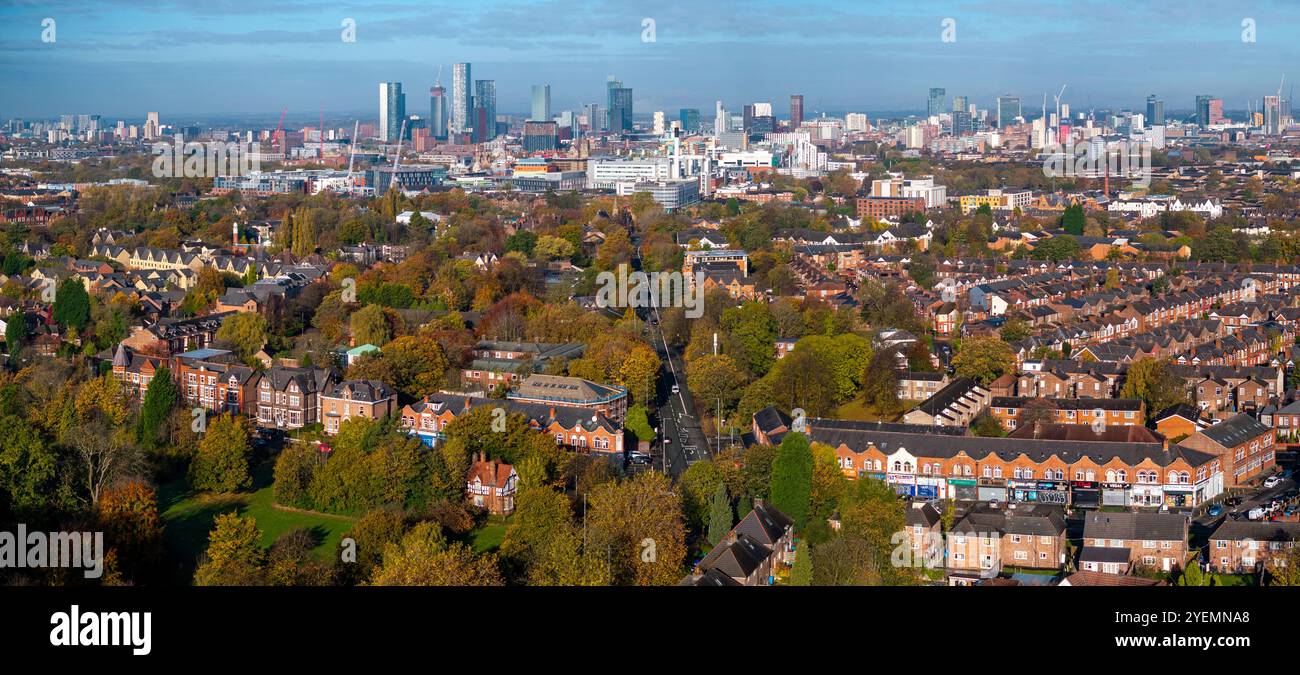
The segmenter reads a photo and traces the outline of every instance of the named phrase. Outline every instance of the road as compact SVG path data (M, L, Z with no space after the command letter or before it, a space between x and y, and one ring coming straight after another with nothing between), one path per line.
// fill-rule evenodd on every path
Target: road
M1261 506L1265 506L1281 494L1293 488L1296 484L1294 477L1283 480L1277 485L1272 488L1265 489L1261 488L1243 494L1242 502L1235 507L1226 508L1223 514L1216 516L1209 516L1208 509L1192 520L1191 527L1191 533L1194 539L1198 539L1202 541L1227 518L1234 517L1244 519L1251 509Z
M659 325L660 319L657 307L651 307L647 317L652 319L647 324L651 339L664 364L657 387L660 421L657 462L658 466L674 477L680 476L691 463L711 456L709 443L702 431L698 420L693 413L695 409L680 356L668 345ZM674 395L671 390L675 384L679 391Z

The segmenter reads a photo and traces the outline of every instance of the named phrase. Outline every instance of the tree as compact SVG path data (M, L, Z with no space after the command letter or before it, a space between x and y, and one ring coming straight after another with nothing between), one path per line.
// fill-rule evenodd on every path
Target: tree
M25 341L27 333L26 316L24 312L19 311L10 315L7 320L5 334L6 348L12 363L17 363L17 356Z
M1203 571L1199 560L1199 552L1184 564L1183 571L1178 581L1178 586L1183 586L1196 587L1209 585L1210 579Z
M1004 324L1000 330L999 334L1001 339L1008 343L1015 343L1028 337L1031 333L1031 328L1027 322L1018 317L1010 317Z
M862 388L860 393L864 402L881 415L889 415L897 412L900 407L900 400L898 395L899 377L896 367L896 351L887 349L878 352L874 355L861 376Z
M478 556L462 542L449 543L437 524L425 522L415 526L399 542L386 547L381 565L376 569L371 584L378 586L502 586L504 582L497 567L495 555Z
M732 528L734 518L726 484L723 482L719 482L713 496L708 534L709 542L715 546L722 542Z
M419 398L434 392L443 384L449 363L443 348L437 341L417 336L402 336L384 345L378 355L366 355L359 360L348 370L348 377L355 379L372 379L385 382L402 394L415 398Z
M148 386L142 403L136 430L136 440L146 447L152 447L158 442L160 433L169 419L178 399L178 392L167 365L162 365L155 373Z
M769 492L773 506L795 521L795 531L802 532L805 526L810 506L814 465L811 447L806 436L798 432L788 432L782 440L772 464Z
M632 478L618 482L611 481L600 484L591 491L588 500L587 530L589 543L587 551L598 560L604 556L610 582L615 585L672 585L679 582L684 572L683 563L686 555L685 536L680 496L673 492L671 480L657 472L644 472Z
M96 521L105 534L105 541L115 554L119 565L129 578L136 581L144 580L161 558L163 526L158 513L156 491L142 480L133 478L106 489L98 505Z
M1288 541L1283 544L1286 548L1284 554L1276 558L1271 556L1267 557L1266 569L1270 579L1270 585L1277 586L1300 586L1300 545L1293 541Z
M268 335L268 325L266 319L256 312L239 312L226 317L215 335L216 339L231 343L234 352L239 355L241 359L248 359L265 345Z
M1184 379L1172 370L1169 360L1149 358L1139 359L1131 364L1126 372L1124 385L1121 389L1121 396L1125 398L1140 398L1146 403L1148 417L1153 417L1168 408L1177 404L1190 402L1189 388Z
M1006 373L1015 371L1015 356L1011 346L997 337L970 337L962 340L959 348L951 362L958 375L970 377L986 385Z
M1006 431L996 417L985 411L974 420L970 426L973 435L981 437L1002 437L1006 435Z
M1083 236L1086 223L1086 217L1082 205L1074 204L1067 207L1063 213L1061 221L1063 229L1069 234L1076 236Z
M582 549L582 536L573 523L573 516L568 497L562 493L547 487L528 487L519 492L516 501L516 509L509 522L500 550L506 564L517 568L531 586L549 586L596 585L605 583L606 560L603 555L588 555Z
M390 341L392 335L386 314L383 307L377 304L370 304L352 314L350 318L350 327L353 340L357 345L369 344L382 345Z
M35 426L23 418L13 415L0 416L0 504L7 502L14 513L19 516L34 516L45 510L53 501L59 458L51 444L44 438Z
M741 358L749 371L759 376L767 373L775 360L773 345L777 337L775 321L767 304L758 302L748 302L739 306L725 310L722 316L722 325L729 333L741 350Z
M195 489L216 492L233 492L251 487L252 483L249 465L252 450L249 441L250 430L245 418L227 414L218 417L210 423L191 465L189 476L191 484Z
M693 392L703 407L711 409L720 398L723 406L729 409L738 401L747 378L734 359L725 354L710 355L694 358L687 365L686 374Z
M242 518L235 512L216 516L213 529L209 535L209 545L195 573L194 584L201 586L251 586L262 585L265 554L260 545L261 533L253 517Z
M880 585L883 580L874 562L870 545L861 538L852 536L840 536L813 549L811 555L813 564L812 575L812 586L857 586Z
M51 317L60 325L79 331L83 329L89 324L91 312L89 297L82 282L78 278L69 277L58 285Z

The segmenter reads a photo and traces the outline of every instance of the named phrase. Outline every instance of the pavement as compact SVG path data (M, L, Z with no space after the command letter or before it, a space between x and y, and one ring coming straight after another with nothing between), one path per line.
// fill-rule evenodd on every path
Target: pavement
M670 347L658 325L660 317L657 307L651 307L649 314L654 320L648 322L650 337L664 364L657 387L657 399L659 403L659 435L652 449L656 465L673 477L680 476L690 464L713 456L710 442L702 432L686 377L684 365L679 354ZM672 388L675 384L679 391L673 395Z

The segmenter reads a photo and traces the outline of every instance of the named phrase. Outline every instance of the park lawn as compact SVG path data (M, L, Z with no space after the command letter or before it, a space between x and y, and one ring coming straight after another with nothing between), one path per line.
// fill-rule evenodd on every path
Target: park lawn
M484 524L475 530L471 534L473 548L476 553L486 553L496 551L503 541L507 526L505 516L491 515Z
M357 519L353 517L278 508L274 503L270 465L263 465L254 470L254 491L246 493L220 494L192 491L184 477L163 485L159 488L159 506L164 524L164 541L170 557L178 561L187 579L207 545L209 534L216 516L236 510L241 516L254 518L262 534L261 544L267 548L280 536L294 529L305 528L312 532L318 542L314 552L323 559L330 560L337 554L342 536Z

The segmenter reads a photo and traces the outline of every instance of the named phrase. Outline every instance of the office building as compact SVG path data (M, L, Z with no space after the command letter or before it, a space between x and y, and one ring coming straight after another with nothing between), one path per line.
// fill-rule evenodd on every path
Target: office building
M532 92L531 113L530 120L537 121L547 121L551 120L551 93L549 84L543 85L532 85Z
M611 75L607 83L607 99L608 121L607 129L612 133L620 133L632 130L632 89L623 87L622 82L614 79Z
M800 94L790 96L790 125L792 130L800 127L804 118L804 97Z
M470 132L473 127L473 94L471 90L471 63L457 63L453 65L452 80L452 95L449 130L453 134L464 134Z
M1021 110L1020 99L1015 96L1006 95L1002 96L997 99L997 126L1002 129L1013 123L1016 118L1021 116Z
M1283 128L1282 115L1282 102L1280 97L1276 95L1268 95L1263 97L1262 105L1263 119L1263 128L1265 133L1269 135L1275 135L1280 134Z
M699 109L693 108L682 108L679 112L679 118L683 131L688 134L697 133L700 129L700 113Z
M430 88L430 118L428 122L429 133L435 139L445 139L447 135L447 115L446 90L439 83Z
M386 142L397 142L402 131L402 123L406 116L405 109L405 100L400 82L384 82L379 84L379 137Z
M927 111L927 117L931 117L939 115L947 111L946 100L946 90L943 88L930 88L929 93Z
M495 80L476 80L474 97L475 129L475 142L484 142L492 140L496 135L496 87Z
M1158 99L1154 94L1147 96L1146 103L1146 123L1150 126L1163 126L1165 123L1163 101Z
M523 134L523 148L528 152L555 150L558 146L558 124L554 121L545 121L529 120L524 123Z

